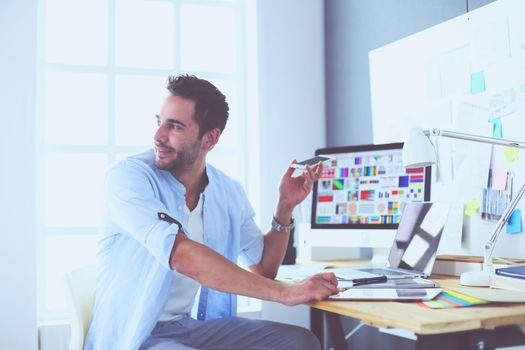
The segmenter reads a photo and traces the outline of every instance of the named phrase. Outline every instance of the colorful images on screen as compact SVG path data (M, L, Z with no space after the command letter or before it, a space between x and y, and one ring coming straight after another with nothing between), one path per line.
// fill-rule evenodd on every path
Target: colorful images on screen
M399 224L403 210L407 202L419 202L424 201L425 193L425 168L405 169L402 165L402 149L333 154L334 160L326 164L317 186L316 208L315 219L317 224Z

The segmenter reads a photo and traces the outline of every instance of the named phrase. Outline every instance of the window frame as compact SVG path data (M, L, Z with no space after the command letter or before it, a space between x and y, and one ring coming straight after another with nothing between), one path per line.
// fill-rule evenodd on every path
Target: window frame
M116 133L116 78L123 75L153 76L165 78L169 75L184 73L194 74L208 80L225 80L234 82L238 104L236 108L238 114L232 117L239 118L238 141L246 147L231 146L222 149L218 147L213 150L214 155L233 155L239 163L239 180L245 188L255 208L259 208L259 198L257 186L248 185L254 182L252 169L257 159L247 155L256 148L251 140L257 131L253 131L254 121L249 119L255 117L257 113L247 113L255 107L253 97L255 89L253 74L249 73L247 48L256 36L254 27L245 30L248 23L246 17L255 11L255 4L250 1L246 4L243 0L201 0L197 1L183 0L156 0L174 3L174 21L173 25L175 53L173 69L161 69L118 67L115 62L116 0L108 0L107 47L107 62L106 66L46 63L45 51L46 5L49 0L39 0L38 19L37 65L36 140L36 186L37 214L36 218L37 232L37 284L38 316L39 320L55 320L67 317L66 308L48 309L46 301L46 243L48 237L97 236L98 226L59 227L46 227L44 217L44 161L46 154L59 153L79 154L88 152L107 155L108 165L114 163L120 154L141 152L148 148L142 145L117 145L115 137ZM107 109L107 137L106 144L99 145L63 144L46 143L44 139L44 100L45 76L47 72L82 72L102 74L107 77L108 104ZM237 63L235 71L231 73L221 73L181 70L180 34L180 9L182 5L200 5L233 8L236 20L236 31ZM257 309L257 302L248 302L246 307L250 310ZM152 123L154 123L154 114L158 111L152 111Z

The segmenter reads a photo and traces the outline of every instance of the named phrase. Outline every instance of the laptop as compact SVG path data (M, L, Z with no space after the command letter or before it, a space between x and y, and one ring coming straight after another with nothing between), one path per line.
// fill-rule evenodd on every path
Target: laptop
M448 217L449 207L447 203L417 202L407 203L397 230L387 261L378 265L371 265L355 266L351 268L337 268L324 270L335 273L340 280L348 280L385 275L389 279L399 279L421 277L427 277L431 273L442 234Z

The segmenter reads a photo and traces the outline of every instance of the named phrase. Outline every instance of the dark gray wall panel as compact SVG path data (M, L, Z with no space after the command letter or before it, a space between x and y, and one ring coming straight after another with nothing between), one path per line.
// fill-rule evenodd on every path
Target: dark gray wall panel
M468 0L468 11L471 11L495 1L496 0Z
M369 51L467 12L467 0L327 0L325 4L325 39L327 138L327 146L334 146L372 143L372 134L368 55Z

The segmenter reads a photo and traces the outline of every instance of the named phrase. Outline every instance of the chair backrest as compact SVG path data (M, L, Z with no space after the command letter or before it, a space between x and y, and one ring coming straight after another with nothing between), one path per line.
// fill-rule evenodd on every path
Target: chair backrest
M83 350L85 336L87 332L93 304L93 297L95 289L96 277L97 274L95 266L85 266L66 273L66 282L68 291L71 319L71 327L70 350Z

